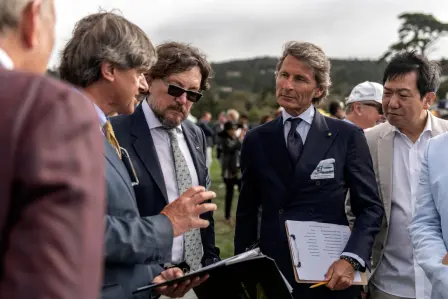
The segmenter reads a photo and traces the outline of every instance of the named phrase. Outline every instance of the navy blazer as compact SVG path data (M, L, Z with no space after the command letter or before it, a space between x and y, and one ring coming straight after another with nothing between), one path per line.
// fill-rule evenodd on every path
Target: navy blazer
M348 190L350 190L352 208L357 218L345 251L356 254L363 259L368 268L374 239L379 230L384 211L379 196L372 161L366 140L362 130L339 120L325 117L316 110L315 115L300 158L296 165L291 164L286 146L282 117L249 131L244 139L241 156L242 178L242 186L237 210L235 238L235 254L243 252L257 240L257 224L258 206L262 205L262 213L260 233L260 247L263 253L275 259L278 266L294 288L294 298L354 298L359 291L358 287L353 287L343 291L331 291L324 287L309 290L309 285L297 284L294 277L285 227L285 220L313 221L343 225L348 225L344 204ZM333 179L311 179L311 175L320 161L331 158L335 159Z
M128 151L139 181L138 185L134 187L139 211L142 216L147 216L158 215L168 203L167 194L161 167L149 128L141 105L140 104L132 115L122 115L112 118L111 122L120 145ZM206 151L207 146L204 134L201 129L189 120L185 120L182 124L182 129L198 175L199 185L206 187L211 183L208 174L208 170L205 163ZM211 264L219 260L219 250L215 245L215 238L213 212L208 212L200 216L210 222L209 228L201 229L201 234L204 253L202 264L207 265Z

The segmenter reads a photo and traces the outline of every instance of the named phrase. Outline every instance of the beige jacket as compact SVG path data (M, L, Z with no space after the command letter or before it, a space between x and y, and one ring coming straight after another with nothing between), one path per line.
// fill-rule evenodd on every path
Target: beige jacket
M383 248L386 243L389 230L390 217L391 213L392 179L393 153L393 145L394 135L393 126L387 122L366 130L365 133L372 159L380 196L383 203L385 212L380 231L376 237L373 248L372 255L372 267L371 276L381 261L383 254ZM431 135L433 137L448 131L448 121L436 117L428 113L432 129ZM349 193L348 194L346 204L346 212L351 227L354 222L354 217L351 211Z

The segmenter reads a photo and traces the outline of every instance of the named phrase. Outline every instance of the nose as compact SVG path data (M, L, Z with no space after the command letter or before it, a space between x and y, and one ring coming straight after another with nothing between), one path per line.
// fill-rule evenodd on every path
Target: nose
M149 88L148 84L144 75L142 73L139 77L139 93L143 93L144 94L148 92Z
M293 88L292 80L288 78L282 78L280 82L279 81L280 85L280 88L288 90L292 90Z
M176 98L176 101L182 104L182 105L186 104L188 100L187 99L187 94L185 91L182 95Z
M399 107L399 105L398 96L394 93L391 97L389 102L388 105L391 109L398 109Z

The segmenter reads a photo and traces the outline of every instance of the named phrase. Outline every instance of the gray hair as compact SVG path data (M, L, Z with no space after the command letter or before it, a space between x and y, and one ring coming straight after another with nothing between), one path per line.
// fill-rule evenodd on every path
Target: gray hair
M123 17L112 12L102 12L89 15L80 20L75 26L72 37L66 45L62 52L59 70L61 79L65 80L73 84L84 88L92 84L101 79L101 67L103 63L110 63L115 67L123 70L136 69L144 73L148 71L155 62L157 56L155 48L148 37L143 30Z
M318 87L320 87L323 91L322 95L318 98L313 99L313 104L318 104L322 100L326 98L329 94L329 89L331 85L331 81L330 74L331 65L330 61L321 48L311 43L306 42L288 41L284 46L282 55L277 65L276 71L279 71L285 58L290 55L301 61L306 62L313 70L315 75L315 79Z
M27 5L28 5L35 0L0 0L0 34L4 33L9 29L15 28L19 25L22 14ZM42 5L44 8L41 13L45 12L46 13L51 6L49 4L53 3L49 0L42 0Z

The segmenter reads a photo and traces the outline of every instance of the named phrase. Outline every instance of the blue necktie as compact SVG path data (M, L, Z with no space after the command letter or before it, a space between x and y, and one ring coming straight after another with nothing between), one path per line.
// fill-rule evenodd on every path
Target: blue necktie
M292 164L294 165L297 163L302 151L303 147L303 143L302 139L300 135L297 131L297 128L298 124L303 120L300 118L290 118L286 121L289 121L291 123L291 127L287 136L287 147L290 157Z

